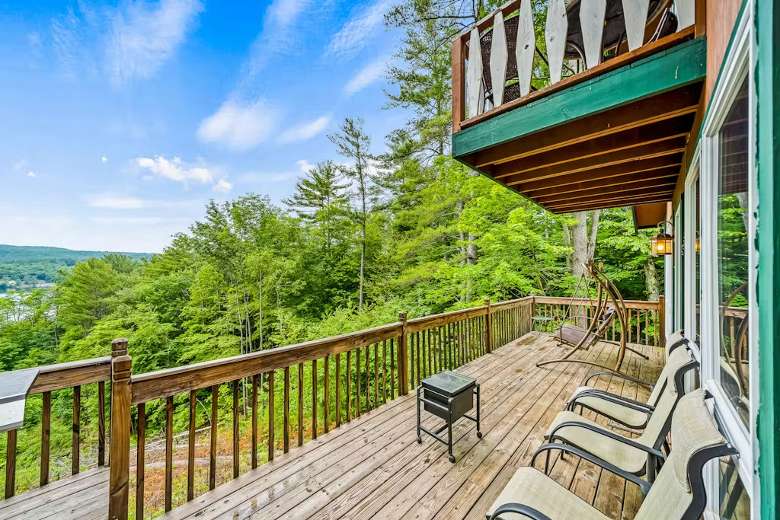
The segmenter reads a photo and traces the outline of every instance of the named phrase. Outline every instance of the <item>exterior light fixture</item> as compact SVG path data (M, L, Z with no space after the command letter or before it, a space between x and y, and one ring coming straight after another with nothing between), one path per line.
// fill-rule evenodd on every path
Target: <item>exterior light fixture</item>
M658 224L659 230L657 235L651 239L651 251L654 256L658 256L671 255L673 252L673 245L674 239L671 234L665 232L661 227L667 222L662 222Z

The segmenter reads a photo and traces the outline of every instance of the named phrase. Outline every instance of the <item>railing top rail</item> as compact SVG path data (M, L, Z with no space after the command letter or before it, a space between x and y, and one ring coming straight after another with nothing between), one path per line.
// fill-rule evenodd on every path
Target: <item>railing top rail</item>
M415 318L407 321L406 328L407 332L415 332L438 326L447 324L462 319L485 315L487 312L487 305L473 307L451 311L443 313ZM521 303L534 301L532 296L529 296L520 298L491 304L491 309L496 309L510 307Z
M273 370L288 367L299 363L350 350L395 337L400 333L402 325L399 321L387 325L327 338L318 339L287 346L283 346L256 352L140 374L132 377L132 403L138 403L169 396L187 391L200 389Z
M480 33L493 25L495 16L499 11L506 15L519 8L520 2L519 0L510 0L492 11L474 24L467 27L460 31L456 37L456 38L461 40L467 38L474 27L478 29Z
M580 305L588 303L594 306L596 304L595 300L590 300L586 298L556 297L542 296L538 296L534 298L536 303L558 305L568 305L571 303L580 304ZM659 301L628 300L624 300L626 307L630 309L641 309L652 310L657 309L659 305Z
M39 373L30 389L29 393L31 394L64 389L91 383L110 380L111 366L111 357L100 357L83 360L47 365L38 367Z

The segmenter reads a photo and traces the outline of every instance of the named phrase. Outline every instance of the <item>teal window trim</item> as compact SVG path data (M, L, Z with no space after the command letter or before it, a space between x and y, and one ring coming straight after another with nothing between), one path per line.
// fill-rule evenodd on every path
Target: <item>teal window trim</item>
M759 335L759 397L757 434L760 448L758 465L761 519L768 520L780 518L777 506L777 498L780 493L780 450L778 432L780 428L780 354L777 350L780 346L780 263L776 252L780 249L780 229L774 209L780 207L780 189L774 178L780 172L780 61L774 61L780 51L780 12L776 0L756 0L753 20L755 32L755 78L757 107L756 162L758 177L758 208L757 247L759 252L758 269Z

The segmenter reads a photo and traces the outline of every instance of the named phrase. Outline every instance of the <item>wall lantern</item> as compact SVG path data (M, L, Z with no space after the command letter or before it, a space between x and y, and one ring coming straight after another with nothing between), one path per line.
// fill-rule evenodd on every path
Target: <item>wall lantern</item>
M654 256L658 256L671 255L673 251L673 245L674 239L672 235L663 231L662 226L667 222L662 222L658 224L659 230L657 235L651 239L651 251Z

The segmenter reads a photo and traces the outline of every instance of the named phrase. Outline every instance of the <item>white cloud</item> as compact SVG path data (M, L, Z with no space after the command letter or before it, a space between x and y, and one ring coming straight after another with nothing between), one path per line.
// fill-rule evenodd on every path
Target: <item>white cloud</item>
M296 125L284 131L279 138L279 142L284 143L289 143L305 141L310 139L322 133L330 123L331 119L331 115L324 115L319 118Z
M134 160L138 167L149 172L154 175L178 182L186 184L190 182L196 182L202 184L209 184L215 181L215 174L208 168L204 166L188 166L178 157L173 157L171 160L159 155L155 157L139 157Z
M326 51L326 55L344 58L353 56L365 47L370 40L377 36L384 21L384 16L393 4L393 0L378 0L357 11L349 18L337 33L333 35Z
M36 172L32 170L28 170L26 174L26 176L30 178L34 178L37 177L37 173Z
M230 100L223 103L216 112L202 121L198 130L198 137L202 142L219 143L233 150L248 150L254 148L268 139L272 132L276 128L278 119L278 111L262 100L258 100L253 103L245 104Z
M347 95L352 95L362 90L383 78L387 68L387 58L384 57L367 64L355 74L345 86L344 90Z
M137 197L123 196L119 196L107 194L100 194L88 198L87 202L90 207L105 209L118 209L122 210L127 209L140 209L145 207L146 205L145 201Z
M306 159L303 159L296 161L296 164L299 168L300 172L305 174L306 173L310 170L314 168L315 166L307 160Z
M104 155L100 157L101 163L105 164L108 163L109 160L107 156Z
M241 83L250 83L254 78L273 56L286 51L294 47L294 42L304 33L294 27L300 15L305 9L309 16L314 17L310 4L312 0L275 0L266 8L262 29L252 45L249 58L244 65L244 76Z
M216 192L222 193L226 193L232 190L233 186L230 182L224 179L219 179L214 185L212 189Z
M125 10L118 10L111 15L110 32L105 51L106 55L106 64L111 81L117 86L135 78L146 78L152 76L176 51L193 25L197 15L201 12L203 7L198 0L162 0L155 6L142 3L129 3Z

